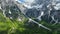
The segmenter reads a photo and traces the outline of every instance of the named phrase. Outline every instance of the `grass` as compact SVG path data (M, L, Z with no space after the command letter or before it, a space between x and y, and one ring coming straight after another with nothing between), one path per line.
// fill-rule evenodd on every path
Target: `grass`
M52 24L50 24L44 21L39 22L40 24L44 24L43 25L48 27L52 29L52 31L49 31L45 29L40 27L41 28L37 27L31 27L33 28L26 26L25 27L25 23L26 23L28 19L24 17L22 18L25 18L21 21L14 20L12 21L8 18L3 16L2 13L2 11L0 11L0 34L60 34L60 24L55 24L57 25L52 26Z

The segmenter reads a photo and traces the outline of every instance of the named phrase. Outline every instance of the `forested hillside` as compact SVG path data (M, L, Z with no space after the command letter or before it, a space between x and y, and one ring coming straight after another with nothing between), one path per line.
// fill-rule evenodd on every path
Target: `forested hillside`
M24 25L26 24L27 21L28 23L28 19L24 17L24 20L20 21L19 22L16 18L16 20L12 20L7 17L4 17L1 10L0 11L0 34L60 34L60 24L53 25L48 23L44 21L39 22L40 24L44 24L43 25L48 27L52 29L53 30L49 31L45 29L32 24L33 25L27 25L29 26Z

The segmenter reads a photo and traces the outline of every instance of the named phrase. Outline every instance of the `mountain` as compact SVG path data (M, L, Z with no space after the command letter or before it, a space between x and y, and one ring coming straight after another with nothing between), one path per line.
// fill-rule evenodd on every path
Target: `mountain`
M45 2L44 0L36 0L31 3L28 2L28 4L27 3L21 3L22 5L24 5L22 6L23 8L25 7L25 9L23 9L24 11L22 11L24 15L24 14L31 18L38 19L40 21L40 20L44 20L48 22L52 22L53 23L53 22L56 23L56 22L58 23L60 21L59 19L59 17L55 17L60 15L57 14L60 13L59 11L60 11L60 8L59 7L60 4L59 4L59 0L56 1L56 0L46 0ZM25 6L23 7L23 6ZM18 2L18 1L17 1ZM22 9L21 10L22 10Z
M21 33L25 34L25 31L27 33L28 32L28 34L31 33L32 34L33 33L33 34L40 34L41 33L41 34L51 34L52 33L52 34L55 34L56 33L56 34L59 33L60 30L60 27L59 26L60 26L60 1L59 0L33 0L31 1L31 0L25 0L25 1L24 0L0 0L0 27L1 27L0 31L4 31L6 33L5 30L9 31L7 32L8 34L13 33L15 34L16 33L17 34L17 31L18 31L18 34ZM8 26L6 24L8 24ZM35 33L38 32L38 33ZM50 32L52 32L50 33ZM3 33L4 34L4 33Z
M21 0L18 1L18 0L1 0L1 2L0 2L0 7L3 12L3 14L5 17L9 17L10 19L17 19L21 21L21 14L26 15L24 16L25 18L27 16L28 18L34 19L39 21L41 21L43 20L49 22L49 23L54 23L55 24L60 22L60 17L59 16L60 15L60 12L59 13L60 9L58 7L59 7L59 0L57 1L56 0L47 0L47 1L44 1L44 0L36 0L34 1L34 0L32 2L30 2L26 0L25 1L23 0L24 1L24 3L21 3L22 1ZM56 8L58 8L58 10ZM39 2L39 1L41 1ZM55 3L55 4L54 3ZM58 5L58 6L57 5ZM23 18L22 19L23 19Z

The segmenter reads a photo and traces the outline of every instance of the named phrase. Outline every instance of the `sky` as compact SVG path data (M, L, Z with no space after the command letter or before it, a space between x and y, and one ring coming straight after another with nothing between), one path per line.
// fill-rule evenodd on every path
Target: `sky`
M34 0L20 0L18 1L25 2L32 3Z
M24 0L20 0L18 1L24 2Z

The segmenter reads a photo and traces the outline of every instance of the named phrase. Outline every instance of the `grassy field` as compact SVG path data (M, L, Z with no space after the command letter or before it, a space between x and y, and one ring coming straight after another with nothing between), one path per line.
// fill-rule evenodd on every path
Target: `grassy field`
M52 29L52 31L49 31L45 29L40 27L41 28L37 27L33 26L35 27L31 27L25 26L26 21L27 23L27 18L25 18L21 21L14 20L10 20L8 17L4 17L2 14L2 11L0 11L0 34L60 34L60 24L55 24L57 25L52 26L52 24L50 24L44 21L38 22L42 24L43 24L43 25L48 27Z

